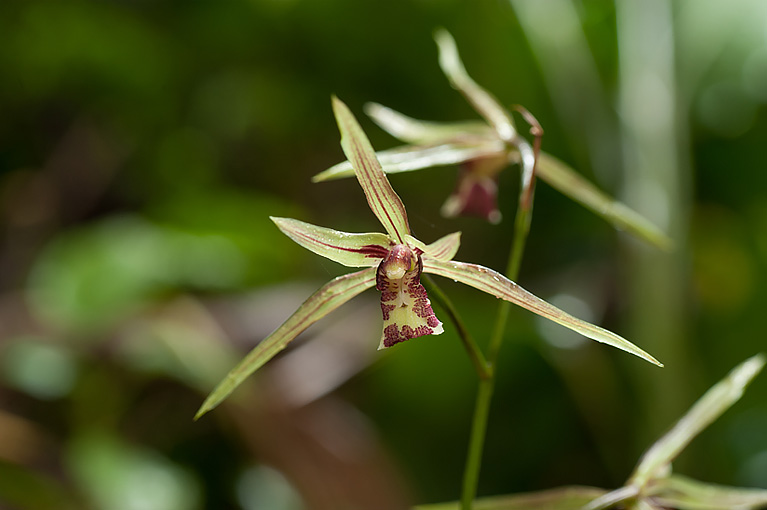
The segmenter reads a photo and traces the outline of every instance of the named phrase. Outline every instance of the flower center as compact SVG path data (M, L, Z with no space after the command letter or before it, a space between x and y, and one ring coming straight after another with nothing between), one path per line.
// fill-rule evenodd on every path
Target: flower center
M405 273L415 270L417 258L411 249L406 245L400 244L394 246L390 251L386 258L382 261L381 266L382 271L388 279L394 280L398 280L404 277Z

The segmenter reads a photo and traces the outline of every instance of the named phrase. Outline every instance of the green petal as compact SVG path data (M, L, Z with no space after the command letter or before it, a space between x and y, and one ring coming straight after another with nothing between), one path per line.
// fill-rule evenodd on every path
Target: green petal
M473 287L497 297L518 305L596 341L610 345L635 355L659 366L664 366L652 356L620 336L604 329L576 318L557 308L527 291L496 271L479 265L452 261L440 261L432 259L424 259L424 271L446 277Z
M283 349L302 332L314 323L357 295L375 284L375 268L367 268L357 272L335 278L316 292L299 307L287 320L265 339L261 342L233 369L226 376L206 399L196 414L195 419L199 418L219 404L252 373L262 366Z
M418 249L427 257L446 261L452 259L455 255L460 246L460 242L461 232L456 232L447 235L428 245L410 235L406 236L406 243L412 249Z
M406 245L411 249L418 249L423 254L427 249L427 245L418 239L410 235L405 236Z
M487 120L502 140L509 142L517 138L517 134L511 116L490 93L481 87L468 75L459 56L454 39L447 31L440 29L434 35L439 48L439 58L440 66L454 88L458 89L466 98L483 118Z
M280 230L297 243L311 251L329 259L349 267L369 267L377 265L386 255L393 243L390 237L381 233L370 233L358 234L342 232L293 219L285 218L270 217Z
M669 432L660 439L645 453L630 480L630 484L641 487L664 471L677 455L688 445L690 441L728 409L741 397L745 388L750 382L761 370L766 362L763 355L757 355L750 358L731 371L727 377L708 390L679 421Z
M624 230L643 239L660 248L668 250L672 247L673 241L648 220L626 206L606 195L566 164L560 160L548 154L541 152L536 167L536 172L538 176L560 192L579 202L614 225L618 229Z
M445 143L431 146L403 146L393 149L377 152L376 155L385 174L413 171L428 168L449 165L454 165L504 152L504 144L496 139L470 143L466 142ZM354 176L354 169L349 161L344 161L314 176L311 181L315 182Z
M428 258L435 259L441 261L449 261L455 256L460 246L461 232L456 232L447 235L428 245L424 251L424 255Z
M377 103L366 103L365 111L380 127L388 132L394 137L406 142L419 145L428 144L436 144L446 142L496 139L497 135L493 129L484 122L474 121L455 122L451 123L423 121L415 119Z
M676 508L688 510L717 510L728 508L746 510L767 507L767 490L754 488L740 488L704 483L678 475L673 475L656 482L652 487L653 499L666 508Z
M358 179L372 211L383 225L386 231L401 244L404 240L404 236L410 233L407 217L404 205L389 183L377 159L374 151L367 137L351 112L345 104L334 96L332 100L333 108L341 135L341 143L344 153L354 168Z

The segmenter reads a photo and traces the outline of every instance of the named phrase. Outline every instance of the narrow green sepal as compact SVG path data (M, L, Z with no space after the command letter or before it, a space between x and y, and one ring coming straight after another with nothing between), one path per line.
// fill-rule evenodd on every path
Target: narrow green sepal
M333 109L341 135L341 144L346 157L352 165L372 211L382 224L388 234L400 243L404 241L404 236L410 233L405 207L400 198L393 189L386 177L367 137L354 116L345 104L334 95L332 101Z
M446 277L473 287L496 297L513 303L596 341L607 344L635 355L662 368L661 363L652 356L619 335L574 317L527 291L501 274L491 269L479 265L453 261L439 261L432 259L424 259L424 272Z
M245 379L279 353L304 330L357 295L375 284L375 268L367 268L360 271L338 277L330 281L311 296L280 326L246 355L225 377L204 401L194 418L196 420L217 406L233 392Z

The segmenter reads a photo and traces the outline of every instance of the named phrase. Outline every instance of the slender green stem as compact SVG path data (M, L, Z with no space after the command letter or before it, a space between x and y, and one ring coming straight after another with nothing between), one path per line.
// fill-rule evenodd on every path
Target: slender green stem
M471 510L473 502L476 496L485 438L490 405L494 388L494 367L491 366L491 377L479 381L472 423L467 457L464 474L461 506L461 510Z
M442 308L453 323L481 381L482 380L489 378L491 374L489 366L481 350L469 332L464 323L457 310L449 298L433 280L430 276L423 274L421 277L421 282L425 287L432 300Z
M461 503L462 510L471 510L476 495L491 401L495 383L495 373L496 364L505 331L511 303L503 301L499 306L493 331L488 350L487 360L490 373L489 377L479 381L464 476ZM528 200L520 202L515 219L514 236L507 267L506 276L512 280L517 280L532 216L532 195Z
M522 259L530 226L532 215L532 200L529 208L520 208L516 214L513 242L508 261L505 275L513 281L517 280L519 275ZM507 301L500 302L492 337L488 351L488 359L494 367L502 342L508 316L511 307L511 303Z

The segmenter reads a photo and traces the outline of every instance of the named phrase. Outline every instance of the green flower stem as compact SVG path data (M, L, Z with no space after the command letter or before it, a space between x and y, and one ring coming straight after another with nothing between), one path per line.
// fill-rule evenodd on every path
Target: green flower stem
M484 380L489 378L491 374L490 368L481 350L469 332L464 323L457 310L448 297L434 281L430 276L423 274L421 277L421 282L426 289L428 294L434 301L438 305L443 309L451 321L455 326L462 342L480 379Z
M480 379L476 399L463 482L461 505L461 510L471 510L476 495L491 401L495 383L495 372L496 364L505 331L511 303L503 300L499 306L493 331L488 350L488 359L489 377ZM513 281L517 280L525 247L527 236L529 232L532 214L532 195L528 200L520 202L515 219L514 236L506 272L506 276Z
M506 271L506 276L513 281L517 281L519 275L522 259L531 222L532 214L532 199L529 208L524 209L520 208L515 219L515 226L513 242ZM506 300L499 304L499 308L488 352L488 358L493 367L497 359L505 330L508 316L512 304Z

